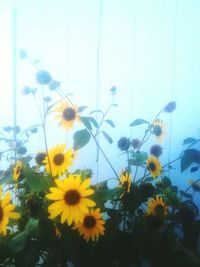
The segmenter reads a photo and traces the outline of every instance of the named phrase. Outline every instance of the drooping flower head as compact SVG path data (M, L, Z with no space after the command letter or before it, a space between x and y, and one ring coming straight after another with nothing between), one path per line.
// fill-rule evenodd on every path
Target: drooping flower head
M166 135L166 132L163 131L163 129L165 126L165 125L162 120L158 119L154 120L152 124L153 128L153 131L152 132L155 136L157 140L157 141L162 142Z
M131 142L132 147L135 149L137 149L140 145L141 143L139 139L133 139Z
M48 173L52 174L52 176L59 176L65 173L72 164L75 156L75 153L73 149L70 149L66 151L65 152L66 146L65 144L61 144L56 146L50 150L48 151L48 155L43 162L45 165L46 169Z
M91 238L93 241L97 241L99 237L99 235L104 235L105 227L103 226L105 223L106 222L102 219L102 215L100 213L100 209L98 208L95 210L91 209L88 213L84 215L83 222L78 224L73 227L73 229L78 229L79 232L82 237L87 241L89 241Z
M36 80L39 84L43 85L48 84L51 80L52 79L50 73L44 70L39 70L36 74Z
M40 167L40 165L44 165L43 161L44 161L47 155L46 152L40 152L36 154L35 159L35 160L38 166L39 165Z
M176 108L176 102L174 101L169 102L166 106L165 105L164 112L170 113L173 112Z
M159 145L155 144L156 145L151 146L150 150L150 154L158 158L159 157L162 155L163 148Z
M16 181L18 180L21 173L22 167L22 161L20 160L18 160L15 165L14 169L13 170L13 180Z
M149 200L148 203L147 214L150 215L157 215L163 217L165 217L166 216L168 212L168 208L164 201L163 200L162 196L158 196L158 194L156 197Z
M130 193L131 183L131 174L127 171L122 171L120 175L120 186L124 188L127 193Z
M151 173L151 174L154 178L160 176L162 169L162 167L157 157L151 156L150 156L147 161L147 167Z
M77 105L71 105L66 101L62 101L62 102L58 104L54 111L57 113L54 117L55 119L59 119L60 120L59 125L63 126L66 129L74 128L73 127L75 121L80 121L80 117L78 113L78 110Z
M64 180L56 179L55 182L58 187L51 187L50 190L52 192L46 195L47 198L55 202L48 207L48 211L50 215L49 218L53 219L61 214L61 223L67 222L70 226L73 222L78 223L82 223L84 219L84 215L88 213L90 207L93 207L97 204L92 200L87 197L91 196L95 191L89 188L90 184L90 177L82 182L81 180L81 176L77 175L69 174Z
M18 219L20 218L20 214L16 212L12 211L15 209L15 205L10 203L10 197L11 199L10 192L6 192L3 198L2 193L2 188L0 185L0 235L7 235L7 226L9 222L10 219Z
M131 143L129 138L123 137L121 137L118 142L118 147L119 149L124 151L129 149Z

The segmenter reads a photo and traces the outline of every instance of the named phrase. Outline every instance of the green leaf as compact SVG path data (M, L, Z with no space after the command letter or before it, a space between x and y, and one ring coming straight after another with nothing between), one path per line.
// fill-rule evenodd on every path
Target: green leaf
M115 125L113 121L109 119L105 120L105 122L107 122L111 127L115 128Z
M94 118L90 116L89 118L88 116L88 119L97 129L99 126L97 122Z
M39 219L31 218L30 218L25 227L25 232L28 236L31 235L29 236L34 236L38 233L39 225Z
M43 176L45 175L41 173L37 173L30 172L26 173L25 180L27 184L31 190L31 191L39 193L40 192L47 190L51 185L51 179L49 175Z
M73 136L73 147L76 151L77 150L83 147L90 141L90 136L91 138L90 134L87 129L83 129L83 130L76 131Z
M192 195L181 190L179 192L181 196L185 197L186 198L193 199Z
M15 254L16 254L23 249L24 246L27 238L27 235L25 231L21 232L17 234L9 240L9 241L8 245L11 251Z
M193 159L191 155L189 154L184 154L181 158L181 172L185 171L193 162Z
M98 109L91 111L90 114L96 113L100 113L104 114L102 110Z
M114 143L113 142L112 138L104 131L102 131L103 136L105 137L110 144Z
M149 124L149 122L145 120L141 119L137 119L133 121L129 126L131 127L143 124L147 124L145 123Z
M81 112L87 108L89 106L82 106L78 107L78 112Z
M80 118L83 124L90 130L92 130L92 127L89 120L88 121L88 117L85 117L81 116Z
M183 145L190 143L192 143L196 141L197 141L197 139L189 137L187 138L183 141Z
M188 168L192 163L200 163L200 151L199 151L195 149L187 149L189 150L185 150L183 156L181 158L181 172L182 172Z
M129 164L132 165L137 166L141 166L145 164L146 164L147 159L148 157L148 153L146 152L142 152L142 151L140 152L132 152L132 159L129 160Z

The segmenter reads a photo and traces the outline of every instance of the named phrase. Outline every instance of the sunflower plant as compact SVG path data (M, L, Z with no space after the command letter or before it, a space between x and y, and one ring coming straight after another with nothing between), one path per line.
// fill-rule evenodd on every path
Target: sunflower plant
M21 130L19 126L3 126L0 132L1 152L1 166L6 166L0 170L0 266L21 267L39 266L46 267L103 267L140 267L144 266L155 267L166 267L170 266L183 267L200 267L199 242L200 231L199 210L198 205L195 200L200 191L200 179L190 178L188 186L184 191L178 187L170 175L173 171L174 163L179 170L179 175L186 171L190 172L190 176L196 177L200 168L200 159L199 140L188 136L183 142L183 149L178 157L170 162L163 162L165 136L171 134L166 132L167 125L162 118L163 113L172 113L176 108L176 102L172 101L165 105L151 121L139 118L130 122L129 127L144 127L144 134L132 137L124 136L115 141L105 129L105 124L115 129L115 124L109 116L110 110L118 108L116 101L117 89L113 86L110 91L111 100L106 110L91 110L86 106L82 106L72 102L70 95L63 92L60 82L56 81L48 71L39 68L38 63L31 59L25 50L21 50L20 55L23 60L27 58L36 68L35 78L37 86L25 86L22 90L23 97L31 96L36 104L40 117L40 122ZM79 154L79 150L92 141L97 148L97 159L98 161L100 152L113 172L113 176L97 183L93 182L95 178L91 168L70 170ZM115 169L114 159L109 159L99 142L100 138L105 138L109 145L114 146L121 151L120 157L126 157L124 169L119 171ZM48 132L46 125L48 120L58 122L55 126L55 134L59 129L71 133L72 141L72 148L62 140L49 147L49 137L54 131ZM44 145L39 152L29 153L27 146L32 143L32 135L36 135L42 131L44 138ZM115 186L110 186L109 180L115 181ZM149 151L144 150L148 145Z

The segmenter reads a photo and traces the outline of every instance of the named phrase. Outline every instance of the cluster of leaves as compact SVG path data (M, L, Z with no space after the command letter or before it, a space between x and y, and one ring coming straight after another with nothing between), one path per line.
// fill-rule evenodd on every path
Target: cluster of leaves
M173 184L173 180L168 176L168 171L175 162L180 162L180 173L190 170L191 174L199 172L200 160L199 140L190 137L185 139L183 143L184 149L178 158L166 164L159 178L153 178L146 164L149 153L142 150L143 144L147 142L154 131L152 123L142 119L136 119L129 125L133 127L141 125L146 127L143 137L134 141L123 137L117 146L127 155L127 165L124 169L133 175L129 193L126 187L120 186L119 176L110 162L107 158L109 164L113 169L119 184L111 189L108 185L109 179L91 185L95 192L92 197L105 217L105 235L101 236L97 242L87 242L74 230L65 223L61 224L60 219L50 220L48 216L48 209L49 201L44 197L54 183L51 175L46 173L44 166L37 167L33 162L33 156L26 151L26 143L31 141L31 135L37 133L40 126L45 132L45 120L57 102L51 104L52 98L47 95L43 95L44 106L43 115L41 123L30 127L23 131L17 126L7 126L2 129L0 141L5 143L8 148L0 152L10 163L10 167L6 170L0 170L0 184L7 190L12 191L17 208L22 217L16 222L11 222L8 236L0 236L0 266L32 267L36 266L51 267L91 267L95 266L116 267L142 267L145 261L152 267L166 267L170 266L183 267L200 267L200 260L198 240L200 232L199 210L193 199L194 193L200 193L200 187L197 179L184 191ZM112 145L113 139L102 127L106 124L114 128L115 124L107 115L112 107L118 107L114 102L117 88L113 87L111 91L111 102L106 111L96 110L91 111L88 116L80 116L84 128L73 133L73 148L77 150L81 149L93 139L99 151L105 155L103 150L99 144L98 139L101 135ZM168 208L168 214L164 217L147 215L148 200L160 195ZM36 79L39 85L48 86L49 90L66 97L61 90L59 82L55 81L47 71L42 70L36 73ZM17 158L23 161L23 167L17 184L13 179L13 167ZM38 89L26 86L23 91L24 95L31 95L36 98ZM89 168L74 172L80 174L83 180L92 176L92 172ZM168 104L163 110L168 112L174 108L174 104ZM26 51L22 50L19 55L23 59L28 57ZM88 107L80 106L77 112L82 113ZM33 61L34 66L39 61Z

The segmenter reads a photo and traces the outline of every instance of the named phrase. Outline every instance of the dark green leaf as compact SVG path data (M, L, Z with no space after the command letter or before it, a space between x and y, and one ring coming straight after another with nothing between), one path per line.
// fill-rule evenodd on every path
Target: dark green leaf
M25 179L26 183L27 183L31 190L31 191L36 192L38 193L46 190L50 187L51 183L50 176L44 176L44 174L40 173L36 173L30 172L26 174Z
M190 143L192 143L196 141L197 141L197 139L189 137L187 138L183 141L183 145Z
M82 106L78 107L78 112L81 112L87 108L87 106Z
M88 118L89 117L85 117L81 116L80 118L83 124L90 130L92 130L92 127Z
M15 254L22 250L26 241L27 237L27 235L25 231L24 231L22 232L21 232L17 234L9 240L9 244L8 244L11 251Z
M192 195L181 190L179 192L181 196L184 196L186 198L192 199Z
M107 122L110 126L114 128L115 126L114 122L112 120L108 119L104 121Z
M190 169L190 173L191 171L192 173L198 171L200 167L200 166L196 166L198 167L193 167Z
M90 141L90 136L91 138L90 134L87 129L83 129L83 130L76 131L73 136L73 147L76 151L77 150L83 147Z
M91 111L90 114L96 113L100 113L104 114L102 110L98 109Z
M186 154L188 153L184 154L181 158L181 172L185 171L193 162L193 158L191 154Z
M145 164L146 164L147 159L148 157L148 153L146 152L142 152L142 151L140 152L132 152L132 159L129 160L129 164L132 165L137 166L141 166Z
M34 236L38 233L39 225L39 219L31 218L30 218L25 227L25 232L28 236L31 235L29 236Z
M102 133L107 140L110 144L114 142L113 141L111 137L104 131L102 131Z
M88 119L97 129L99 126L97 122L94 118L90 116L89 118L88 116Z
M131 127L143 124L147 124L145 123L149 124L149 122L145 120L141 119L137 119L133 121L129 126Z

